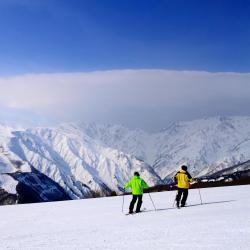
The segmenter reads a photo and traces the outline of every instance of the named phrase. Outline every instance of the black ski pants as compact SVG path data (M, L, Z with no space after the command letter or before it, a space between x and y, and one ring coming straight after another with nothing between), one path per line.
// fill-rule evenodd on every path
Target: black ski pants
M134 206L137 200L136 212L140 212L141 207L142 203L142 196L144 195L133 195L133 197L129 207L129 212L133 212Z
M177 205L179 205L181 199L181 205L184 206L185 206L188 195L188 189L180 188L178 188L178 190L176 198Z

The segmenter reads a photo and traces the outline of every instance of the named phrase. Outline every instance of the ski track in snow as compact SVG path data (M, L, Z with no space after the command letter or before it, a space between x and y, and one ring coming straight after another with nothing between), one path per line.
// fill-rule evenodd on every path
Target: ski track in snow
M151 195L158 210L154 211L148 194L144 194L144 202L142 206L146 208L146 212L129 216L125 216L121 211L122 197L116 197L92 199L47 203L6 206L0 207L0 243L0 249L31 249L77 249L100 250L106 249L110 250L141 249L145 250L160 249L178 250L183 249L250 249L250 205L249 201L250 185L245 186L227 187L200 189L204 204L200 205L198 190L190 190L188 202L189 207L178 209L172 207L176 192L151 193ZM125 196L124 212L126 214L131 197Z

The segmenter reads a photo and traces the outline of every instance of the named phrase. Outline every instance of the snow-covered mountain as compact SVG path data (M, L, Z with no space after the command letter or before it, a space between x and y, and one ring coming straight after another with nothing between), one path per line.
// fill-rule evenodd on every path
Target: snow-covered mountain
M23 129L14 129L4 126L0 126L0 168L2 173L19 171L24 172L30 171L31 167L46 175L63 188L71 198L80 198L93 196L93 192L109 194L113 191L120 192L125 182L132 176L135 170L141 172L142 176L151 185L159 184L163 180L173 176L174 172L183 164L187 164L191 173L195 176L199 176L219 171L222 169L250 160L250 117L215 117L185 122L174 123L159 133L149 133L142 130L132 130L119 125L100 125L93 123L69 123L54 127ZM11 191L15 188L16 183L10 176L0 175L1 186ZM18 170L14 162L21 162Z
M107 126L92 124L83 124L79 125L79 129L92 138L100 141L110 147L116 148L126 153L133 155L150 164L161 178L171 177L181 164L188 164L190 171L195 176L207 174L211 171L217 171L246 161L250 159L250 117L214 117L210 118L184 122L174 123L159 133L147 133L141 130L130 130L124 127L115 125L116 126L108 125Z
M0 126L0 193L0 204L11 204L16 203L17 200L24 203L30 202L43 201L66 200L70 198L62 187L51 179L31 166L27 161L23 160L17 155L9 149L11 139L13 138L13 132L9 127Z
M33 167L53 180L61 186L68 194L72 198L79 198L90 197L96 194L110 194L114 191L118 192L122 190L124 184L133 174L135 170L139 171L144 179L145 178L150 185L155 185L162 182L151 166L132 155L127 154L93 139L74 126L65 124L61 126L53 128L38 128L22 130L18 131L7 128L8 134L2 141L4 142L1 147L5 154L9 154L9 159L17 158L28 165ZM1 168L6 168L4 172L13 172L16 170L13 164L6 164L2 163ZM0 159L4 159L3 153Z

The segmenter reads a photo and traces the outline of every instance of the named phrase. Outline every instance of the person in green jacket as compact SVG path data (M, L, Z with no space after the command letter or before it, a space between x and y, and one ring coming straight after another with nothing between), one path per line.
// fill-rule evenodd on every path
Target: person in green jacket
M134 206L137 200L138 200L136 208L136 213L139 213L141 208L142 202L143 190L147 188L149 188L148 184L141 178L138 172L135 172L133 177L130 181L125 184L124 188L126 189L131 188L132 190L132 200L129 207L129 213L133 213Z

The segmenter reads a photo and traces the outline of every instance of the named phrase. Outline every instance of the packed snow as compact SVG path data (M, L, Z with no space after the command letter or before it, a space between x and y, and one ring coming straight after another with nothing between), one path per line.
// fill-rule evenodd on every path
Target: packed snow
M0 235L1 249L25 250L32 249L59 249L112 250L133 249L154 250L207 249L238 249L245 250L250 249L250 205L249 201L250 185L241 186L200 189L204 205L200 205L198 189L190 190L187 207L179 209L173 208L174 192L150 193L158 210L154 210L148 194L144 194L144 202L142 207L146 208L145 212L127 216L122 213L122 196L115 197L48 203L6 206L0 208ZM127 212L131 196L125 196L124 213Z

